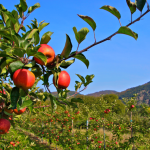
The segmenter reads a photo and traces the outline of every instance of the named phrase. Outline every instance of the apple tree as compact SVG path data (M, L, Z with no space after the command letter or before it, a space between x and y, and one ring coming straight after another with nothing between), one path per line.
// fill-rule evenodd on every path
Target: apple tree
M61 69L66 69L72 65L75 61L75 59L79 59L81 61L85 64L88 69L89 65L89 60L82 54L92 47L109 40L114 36L118 34L124 34L133 37L136 41L139 35L131 30L129 26L140 20L143 16L150 12L149 5L146 0L135 0L135 4L129 0L126 0L128 6L131 13L131 22L125 26L122 26L120 21L121 15L119 11L115 8L109 5L105 5L100 8L107 11L115 16L118 20L120 24L120 28L114 33L108 37L100 41L96 41L95 33L96 25L95 21L91 17L77 14L79 17L90 25L93 31L94 35L94 43L84 49L79 51L79 46L85 39L90 30L87 27L81 28L78 32L75 26L73 28L76 40L78 44L77 50L72 51L72 45L70 37L66 33L66 42L64 48L60 54L55 55L55 50L47 44L51 39L52 31L48 31L42 35L42 38L40 38L40 33L42 29L49 25L49 23L42 21L38 23L37 19L31 20L32 21L31 25L27 25L28 29L23 25L25 21L31 13L41 6L38 2L32 6L28 7L26 0L20 0L20 3L16 5L14 10L10 12L0 3L0 17L1 15L0 24L0 79L1 77L0 87L1 91L6 90L6 94L0 92L1 99L5 100L5 104L10 104L8 109L15 109L20 110L27 107L32 111L33 107L33 101L40 100L44 101L48 98L50 98L52 109L52 113L54 108L56 109L57 105L62 106L65 110L65 105L75 108L77 108L76 102L83 103L83 100L80 98L72 98L70 102L68 100L67 93L69 92L68 88L70 81L67 81L68 77L66 71L63 72L65 75L64 80L62 76L61 76L63 70ZM75 81L75 94L80 93L76 91L78 91L83 84L84 86L84 91L92 81L95 75L87 75L85 78L77 73L77 75L81 81ZM58 94L58 98L52 95L50 89L49 78L52 74L53 78L53 83L57 90ZM35 93L38 89L37 84L41 79L46 90L46 92ZM134 13L137 9L142 13L137 19L133 20L132 17ZM9 79L10 83L14 83L15 87L12 88L10 85L5 83ZM147 11L142 14L143 7L147 4ZM63 80L69 83L64 86ZM5 111L2 108L2 115ZM70 57L72 60L67 61ZM32 56L32 60L28 58ZM20 33L21 29L23 33Z

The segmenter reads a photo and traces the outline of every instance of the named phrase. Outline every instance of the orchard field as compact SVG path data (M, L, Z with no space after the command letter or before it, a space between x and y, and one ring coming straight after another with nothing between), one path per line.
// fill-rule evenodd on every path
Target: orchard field
M50 149L67 150L72 149L76 150L87 149L91 150L102 149L108 149L117 150L121 149L125 150L129 150L133 149L142 150L150 149L150 124L149 109L148 105L143 105L135 107L131 109L125 107L125 112L119 112L119 109L124 109L118 107L118 113L117 113L114 105L107 101L108 96L112 97L113 95L112 101L118 96L110 94L110 95L101 96L99 98L86 97L84 99L85 104L80 104L78 109L66 108L66 112L59 106L53 114L51 112L51 107L41 107L42 106L47 106L49 103L49 99L44 102L38 102L34 104L34 109L32 113L27 109L23 114L19 115L13 114L13 118L15 127L11 127L8 133L1 136L1 149L28 149L26 150L35 149ZM123 106L128 106L128 104L135 102L135 96L131 99L126 99L127 104ZM85 102L89 102L89 98L91 99L92 106ZM105 109L109 109L108 113L106 113ZM132 113L132 120L131 117L131 111ZM103 108L101 104L101 103L103 103ZM40 106L41 108L35 108ZM99 105L96 104L99 103Z

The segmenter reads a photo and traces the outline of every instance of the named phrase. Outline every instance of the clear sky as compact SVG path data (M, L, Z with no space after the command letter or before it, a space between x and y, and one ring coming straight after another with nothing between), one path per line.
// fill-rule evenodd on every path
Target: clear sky
M79 74L83 76L94 74L95 76L92 83L88 85L87 89L80 93L83 94L87 94L97 92L103 90L114 90L120 92L132 87L138 86L146 83L150 81L150 49L149 45L150 39L150 28L149 26L150 22L149 18L150 16L150 12L139 21L128 27L138 34L138 39L136 40L129 36L121 34L116 35L110 40L95 46L91 48L87 51L83 53L90 63L88 68L80 61L76 59L74 63L68 68L65 70L70 74L71 82L68 88L69 90L74 91L75 89L75 81L81 81L76 74ZM115 16L108 12L99 8L105 5L109 5L115 7L119 11L121 15L121 19L120 19L122 26L126 26L131 20L130 11L126 3L126 0L117 1L107 0L39 0L26 0L28 6L32 6L39 1L41 7L35 10L25 21L25 26L30 24L32 19L36 18L39 23L44 20L50 24L41 31L40 38L45 32L49 31L54 32L51 37L52 38L48 44L55 50L56 55L61 53L65 45L66 39L66 34L68 34L71 40L73 46L72 51L76 50L78 45L72 28L75 26L78 32L82 27L87 27L90 31L87 35L85 40L81 43L79 47L79 51L89 46L94 43L94 36L92 28L83 20L76 14L86 15L94 19L96 23L97 27L95 31L96 41L100 41L117 31L120 27L119 21ZM10 11L16 9L13 5L19 4L20 0L7 0L0 2L6 8ZM138 9L133 15L133 20L140 16L141 12ZM56 88L52 85L50 85L51 92L56 91ZM37 86L41 88L45 88L40 81ZM147 9L146 4L142 12L144 13ZM52 83L52 75L49 79L50 84ZM81 87L80 91L81 90L85 87ZM150 0L147 1L150 3ZM25 28L28 30L28 27Z

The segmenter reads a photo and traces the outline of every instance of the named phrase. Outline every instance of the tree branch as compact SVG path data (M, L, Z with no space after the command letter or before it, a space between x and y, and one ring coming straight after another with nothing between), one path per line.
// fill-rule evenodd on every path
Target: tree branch
M61 62L62 60L66 60L70 58L75 56L76 55L80 53L82 53L86 51L90 48L96 45L111 39L114 35L116 35L118 31L117 31L108 37L98 42L95 42L95 43L80 51L75 53L75 54L70 55L68 58L63 59L58 62ZM149 12L150 12L150 9L147 10L147 11L135 20L125 26L127 27L133 24L138 21L145 15Z

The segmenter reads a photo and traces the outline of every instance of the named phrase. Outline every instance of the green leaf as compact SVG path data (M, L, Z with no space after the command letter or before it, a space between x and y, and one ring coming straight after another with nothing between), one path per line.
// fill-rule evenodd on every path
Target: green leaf
M28 56L32 56L37 53L38 50L41 46L40 45L32 48L28 48L27 50L27 54Z
M37 93L38 98L41 100L45 99L44 98L44 97L43 93Z
M92 75L88 75L85 77L87 82L89 82L93 79L95 75L93 73Z
M138 34L134 32L129 28L125 26L121 26L123 27L120 27L117 33L125 34L130 36L134 38L136 41L138 37Z
M20 61L14 61L16 62L12 62L9 66L9 70L11 74L15 72L16 70L20 69L25 65Z
M50 24L48 23L44 23L46 22L42 23L43 24L39 25L38 30L39 28L39 32L46 26Z
M48 85L49 87L49 81L48 83L49 76L53 74L50 70L47 74L44 74L44 84L41 85Z
M47 60L46 56L42 53L41 52L37 52L37 53L33 55L35 57L39 59L46 65L47 64Z
M80 18L87 22L92 28L94 31L96 28L96 24L94 20L90 17L77 14Z
M13 23L14 25L18 20L15 19L11 13L11 12L6 11L2 13L6 14Z
M22 25L21 30L24 30L22 31L26 32L26 28L23 26Z
M1 15L4 23L5 22L6 23L9 18L6 14L2 13L5 11L3 10L7 11L5 7L1 4L0 5L0 9L2 10Z
M9 57L7 57L3 59L0 64L0 68L2 69L7 65L12 62L16 60ZM4 60L4 61L3 62L3 60Z
M26 52L26 50L22 48L16 47L17 48L13 48L13 54L19 56L19 57L23 57Z
M24 92L24 90L20 88L20 95L21 97L25 97L28 93L28 90L25 90Z
M7 51L0 51L0 57L8 57L9 55L5 52ZM0 48L1 48L1 47L0 46Z
M33 68L31 67L35 66L36 62L34 61L33 61L30 63L25 65L25 67Z
M4 24L2 20L0 18L0 30L3 30L4 28Z
M33 72L36 78L37 77L38 77L42 75L42 71L40 67L38 66L40 65L34 65L36 66L32 67L31 72Z
M116 8L113 7L108 5L105 5L103 6L99 9L103 9L111 13L119 19L121 18L121 16L119 12Z
M21 4L17 5L15 5L16 8L19 13L19 14L22 19L23 14L23 10L22 9Z
M14 58L7 57L6 62L7 65L17 60Z
M143 9L146 2L146 0L135 0L135 4L138 10L140 10L142 12Z
M75 59L67 61L62 61L60 67L65 68L65 69L69 67L73 62L74 64Z
M16 35L12 35L13 40L15 43L18 48L19 46L19 41Z
M12 13L13 17L17 20L18 20L18 12L15 10L13 10Z
M75 87L75 91L76 91L81 87L82 83L83 82L75 81L76 82Z
M74 102L84 103L84 101L80 98L72 98L71 100L72 104Z
M64 56L62 57L67 58L68 57L70 53L72 48L72 44L69 36L66 34L66 41L65 46L61 54L61 56Z
M83 83L85 83L85 81L84 77L78 74L76 74L80 79L82 82Z
M13 41L11 35L9 31L5 30L6 31L0 31L0 35L4 36L4 37L8 38L8 39Z
M27 27L31 30L32 29L28 24Z
M54 32L51 32L49 31L45 33L44 33L41 39L40 45L41 44L47 44L51 39L50 35L51 36Z
M4 83L3 86L9 93L11 92L12 88L8 83Z
M17 22L14 24L15 31L17 34L21 25Z
M22 109L31 105L32 105L32 101L30 100L26 100L22 102L24 103L22 104L20 109Z
M40 22L39 25L40 26L45 20L44 20Z
M39 29L34 29L31 31L30 32L28 36L28 40L30 38L32 38L32 37L38 30Z
M136 10L136 6L135 3L131 2L130 0L126 0L128 6L131 12L132 15Z
M87 67L87 70L89 66L89 62L86 58L82 53L80 53L74 56L73 57L78 59L82 61ZM69 55L75 54L77 52L73 52Z
M70 107L71 106L74 108L78 108L76 104L71 102L68 103L70 103Z
M39 42L40 41L39 32L36 32L34 35L34 42L36 46Z
M79 44L85 39L88 32L89 32L88 28L84 27L85 28L82 28L78 33L76 27L73 27L73 30L75 34L76 39Z
M19 88L17 87L13 87L13 88L11 92L11 105L14 107L16 105L19 98Z
M85 87L92 82L93 82L92 79L93 79L95 75L93 73L92 75L88 75L85 77L86 81L86 83L84 83L84 85Z
M26 3L26 0L20 0L21 7L24 13L26 11L28 7Z
M41 4L37 3L32 6L28 8L28 13L30 13L41 6L39 5Z

